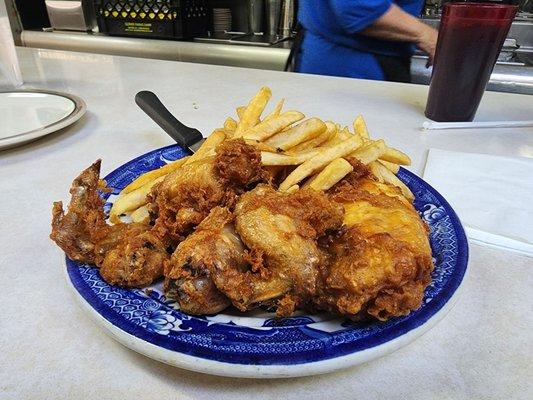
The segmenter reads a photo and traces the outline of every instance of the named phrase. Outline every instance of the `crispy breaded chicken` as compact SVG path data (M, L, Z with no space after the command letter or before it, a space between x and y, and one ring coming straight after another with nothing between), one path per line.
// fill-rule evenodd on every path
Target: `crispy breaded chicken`
M234 188L238 194L240 194L250 189L256 184L260 182L268 182L270 178L270 174L264 169L261 163L261 153L254 147L245 143L243 139L235 139L223 142L216 148L215 171L224 184Z
M220 205L234 206L238 195L257 183L269 180L269 175L262 169L260 153L242 140L230 140L220 144L215 155L185 166L167 176L160 184L156 185L150 195L153 203L151 212L155 217L155 225L133 223L129 224L108 225L103 210L103 201L97 191L105 188L100 181L100 159L82 172L74 181L70 191L72 196L66 215L60 202L54 203L51 237L65 252L73 260L95 264L100 267L101 276L109 283L125 287L146 286L163 275L163 264L170 256L166 249L175 247L178 241L184 239L209 213L212 209Z
M106 189L100 182L100 159L83 172L74 180L70 191L71 199L66 215L60 202L54 202L51 238L62 248L70 259L81 262L96 264L100 269L102 276L108 283L128 287L146 286L163 275L163 262L168 256L165 248L167 244L150 233L151 226L143 224L123 224L112 226L106 224L103 209L103 202L98 193L98 189Z
M166 176L164 180L153 188L151 193L157 217L155 221L154 231L161 237L169 236L175 241L183 240L208 214L213 207L234 202L235 192L226 189L214 170L215 157L213 156L184 166Z
M53 206L52 231L50 237L58 246L62 248L70 259L81 262L94 263L95 259L94 247L95 243L94 237L98 230L106 230L105 217L102 208L104 204L97 191L100 184L99 172L100 173L101 160L98 160L82 172L73 182L70 189L71 199L65 215L62 202L55 202ZM106 232L101 232L104 236Z
M430 283L433 267L428 236L428 229L410 202L404 198L398 188L363 177L359 181L342 186L331 198L345 206L344 229L332 239L328 249L331 256L329 266L325 271L322 288L315 302L319 307L343 314L352 315L366 313L380 320L386 320L390 317L404 315L420 307L426 286Z
M157 215L154 230L161 237L169 236L176 241L183 240L209 213L215 206L233 207L239 194L250 188L255 183L268 181L268 175L261 165L260 153L253 147L247 144L242 140L229 140L222 143L217 147L215 155L187 165L169 174L160 184L155 186L151 194L156 208L151 211Z
M342 223L342 207L328 200L325 194L308 190L302 190L290 195L282 194L265 185L260 185L253 190L242 195L235 209L236 220L235 225L236 230L248 250L247 258L251 266L245 274L231 269L222 269L212 273L213 280L219 289L229 297L238 309L247 310L262 304L274 304L277 308L277 314L283 316L290 315L298 305L306 302L308 297L315 292L317 273L317 269L324 258L315 241L327 231L339 228Z
M165 266L165 290L167 297L177 300L182 310L192 314L211 314L221 311L231 304L230 300L216 287L212 279L213 274L217 275L219 270L223 269L239 273L243 272L245 265L243 245L233 228L233 215L228 209L216 206L200 224L193 233L180 243ZM219 279L219 285L224 289L224 282ZM234 281L230 279L227 285L235 285Z
M168 242L161 240L151 232L151 227L146 225L138 224L134 224L138 227L130 227L118 242L116 246L106 252L100 267L100 273L106 282L123 287L140 287L148 285L163 276L163 263L170 257L166 249Z
M128 287L146 286L165 274L165 295L177 300L182 310L192 314L210 314L219 312L232 304L243 312L262 305L276 309L278 316L289 316L298 308L325 310L355 318L370 316L383 321L395 316L404 315L420 307L425 289L430 282L433 267L427 227L411 204L396 187L373 180L366 166L353 159L349 159L355 170L327 193L304 189L291 194L279 193L272 185L271 177L261 165L261 153L241 140L227 140L216 149L216 154L184 166L170 174L150 192L152 224L142 223L107 225L98 190L106 190L99 179L100 161L95 163L74 180L71 190L72 197L66 215L61 203L54 203L51 238L74 260L96 264L107 283Z

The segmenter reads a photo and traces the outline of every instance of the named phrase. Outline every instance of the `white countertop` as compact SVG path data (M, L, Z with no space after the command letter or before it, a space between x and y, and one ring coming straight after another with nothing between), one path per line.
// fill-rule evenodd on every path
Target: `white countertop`
M279 380L252 380L221 378L180 370L146 358L118 344L97 327L76 304L63 274L63 254L49 239L51 207L53 200L68 200L68 189L73 177L97 158L103 158L103 174L144 152L173 142L134 105L134 94L141 89L153 90L181 121L208 133L265 84L271 87L275 98L286 97L286 107L349 125L359 112L364 115L372 135L381 138L412 155L413 171L421 175L428 147L509 156L533 157L533 128L466 131L420 132L428 87L256 70L46 50L18 49L26 86L70 92L86 100L89 113L75 125L23 147L0 152L0 236L1 240L0 263L0 399L116 399L121 398L168 399L332 398L383 399L523 399L533 397L532 292L532 259L507 252L471 245L469 269L458 304L443 321L417 341L392 354L361 366L324 376ZM533 96L486 92L476 120L532 119Z

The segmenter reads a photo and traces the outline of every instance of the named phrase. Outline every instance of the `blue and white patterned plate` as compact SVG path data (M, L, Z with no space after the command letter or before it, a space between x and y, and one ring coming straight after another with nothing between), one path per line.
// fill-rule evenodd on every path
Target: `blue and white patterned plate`
M124 289L107 284L94 266L66 260L68 276L83 307L121 343L149 357L186 369L218 375L261 378L299 376L323 373L362 363L393 351L413 340L433 326L451 309L466 270L468 254L467 241L459 219L444 198L425 182L402 168L397 176L411 188L416 197L415 207L430 227L430 239L435 265L432 283L426 290L423 304L420 309L404 317L394 318L384 323L378 322L355 323L325 314L301 315L279 320L272 314L257 311L244 314L226 312L209 316L191 316L180 311L175 303L164 296L161 283L153 285L148 289ZM106 213L120 190L141 174L187 154L182 148L172 145L143 155L118 168L105 178L113 193L106 193Z

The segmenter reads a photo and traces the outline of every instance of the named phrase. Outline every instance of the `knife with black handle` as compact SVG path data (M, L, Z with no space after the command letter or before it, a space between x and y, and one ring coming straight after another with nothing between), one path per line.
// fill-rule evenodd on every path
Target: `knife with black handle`
M176 119L162 103L154 93L149 91L141 91L136 94L135 99L136 104L155 122L171 137L181 146L188 149L192 152L196 152L201 145L205 140L200 132L196 129L188 127Z

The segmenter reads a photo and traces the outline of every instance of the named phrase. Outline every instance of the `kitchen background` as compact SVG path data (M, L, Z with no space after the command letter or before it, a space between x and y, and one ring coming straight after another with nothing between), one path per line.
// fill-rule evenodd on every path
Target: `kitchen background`
M12 29L17 45L40 48L56 49L182 61L276 70L283 70L291 47L294 35L296 0L86 0L79 1L24 0L6 0ZM533 94L533 0L521 0L514 3L519 4L520 10L512 26L489 83L488 90ZM414 54L411 66L413 83L428 84L431 70L425 68L426 58L421 54ZM436 0L427 0L420 16L425 23L438 27L442 5L446 1Z

